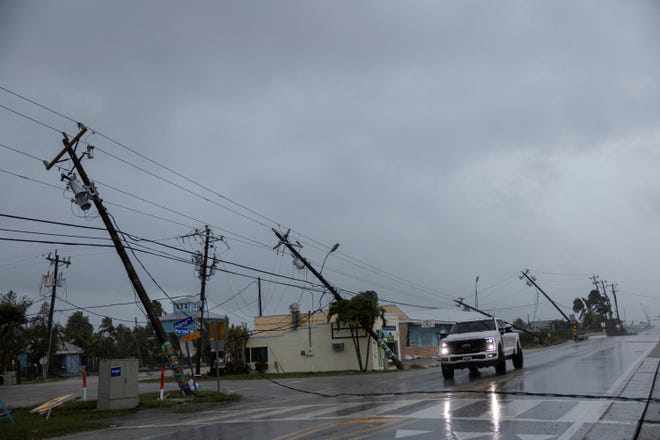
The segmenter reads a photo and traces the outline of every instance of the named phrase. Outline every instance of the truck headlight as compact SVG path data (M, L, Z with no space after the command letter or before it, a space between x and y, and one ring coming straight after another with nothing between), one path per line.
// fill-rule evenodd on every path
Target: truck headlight
M486 351L492 352L496 351L496 343L495 338L491 337L487 338L486 339Z
M449 350L448 345L446 342L442 342L441 345L440 354L443 355L447 355L449 354Z

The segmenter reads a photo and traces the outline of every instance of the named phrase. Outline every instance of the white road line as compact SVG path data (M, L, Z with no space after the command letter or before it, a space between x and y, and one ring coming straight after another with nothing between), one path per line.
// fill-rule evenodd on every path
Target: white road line
M360 406L366 404L363 402L353 402L355 403L334 405L315 411L309 412L305 414L300 416L296 416L291 418L293 420L307 420L312 418L321 417L329 413L347 409L353 407Z
M521 399L511 401L507 402L500 402L500 408L499 412L502 417L514 418L530 410L543 402L547 402L549 400ZM492 407L489 411L489 414L492 414Z
M386 412L393 411L406 406L414 404L422 400L397 400L389 403L384 401L382 405L374 408L368 409L354 413L350 414L350 418L360 418L364 417L375 416Z
M405 415L398 415L394 417L425 419L439 419L452 418L452 412L469 405L481 401L478 399L456 399L458 400L450 399L452 400L447 400L441 403L435 404L427 408Z
M320 406L326 406L321 411L326 411L336 410L336 405L320 404L306 404L308 405L287 406L275 408L268 409L258 414L249 417L250 420L263 419L275 415L297 410L299 410L302 412L306 409L313 408L317 408Z
M603 405L607 405L611 402L605 401L580 401L579 403L558 419L558 421L565 422L587 422L592 423L597 421L602 411Z

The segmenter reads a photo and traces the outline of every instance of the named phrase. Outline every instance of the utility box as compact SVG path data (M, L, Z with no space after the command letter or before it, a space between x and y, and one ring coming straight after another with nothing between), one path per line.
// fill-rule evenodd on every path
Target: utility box
M100 361L99 366L98 393L97 408L101 410L120 409L128 409L136 407L139 403L138 390L138 359L132 358L127 359L105 359Z

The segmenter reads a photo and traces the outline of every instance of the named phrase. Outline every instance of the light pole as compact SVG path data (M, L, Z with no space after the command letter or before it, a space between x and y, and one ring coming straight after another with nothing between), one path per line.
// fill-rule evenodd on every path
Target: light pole
M475 307L478 308L478 289L479 275L477 275L475 279Z
M322 263L321 268L319 273L322 275L323 270L328 257L339 248L340 244L339 243L335 243L325 256ZM325 290L321 295L320 299L319 300L319 309L322 305L322 301L325 294Z
M326 261L330 254L331 254L336 251L339 247L340 245L339 243L335 243L333 246L325 256L323 260L320 272L322 274Z

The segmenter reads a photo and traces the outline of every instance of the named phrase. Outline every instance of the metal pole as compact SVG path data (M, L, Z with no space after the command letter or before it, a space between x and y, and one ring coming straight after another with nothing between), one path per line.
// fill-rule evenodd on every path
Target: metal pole
M277 237L289 250L294 256L299 259L328 290L332 294L336 301L343 301L343 299L335 288L301 255L295 247L291 245L288 239L288 232L285 236L275 229L273 227L272 230ZM387 357L392 360L392 361L398 369L403 369L403 365L399 359L378 337L373 328L364 327L364 329L368 334L384 351Z
M263 316L262 311L262 300L261 283L261 279L259 276L257 280L258 282L258 301L259 313L259 317L261 317Z

